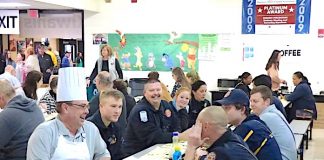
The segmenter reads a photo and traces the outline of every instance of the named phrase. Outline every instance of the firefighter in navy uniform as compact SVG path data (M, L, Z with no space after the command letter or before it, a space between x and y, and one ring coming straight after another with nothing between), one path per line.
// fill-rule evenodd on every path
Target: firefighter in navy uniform
M196 124L193 126L189 135L188 142L185 154L184 160L192 160L196 159L203 160L240 160L258 160L249 149L247 145L243 142L244 141L231 131L227 129L228 122L226 113L221 107L217 106L212 106L203 109L199 114L197 120ZM207 150L203 150L201 146L209 146Z
M211 103L205 98L207 90L207 86L205 82L200 80L198 80L192 84L192 93L191 97L192 97L189 103L189 121L188 125L189 129L192 125L194 125L199 114L201 110L211 105Z
M235 126L234 133L241 137L248 145L250 150L254 153L259 160L268 160L270 156L272 160L282 160L280 149L276 140L273 136L271 131L261 119L257 116L253 114L250 114L249 104L249 98L243 90L239 89L234 89L227 92L223 99L216 101L220 103L227 114L228 118L230 124Z
M161 99L161 95L162 89L161 85L159 81L155 79L149 79L144 86L144 98L138 103L134 107L129 116L126 131L124 138L123 148L124 156L129 156L156 144L167 143L172 143L172 132L176 132L180 131L180 126L176 122L177 120L174 113L169 104L165 101ZM185 133L179 133L179 139L185 139Z
M118 122L118 120L122 112L123 101L124 97L122 93L120 91L113 89L109 90L104 90L100 92L99 99L99 108L92 116L87 119L88 120L95 124L99 130L101 136L103 140L104 140L111 155L111 160L119 160L123 158L122 156L122 152L121 148L123 131L122 128Z

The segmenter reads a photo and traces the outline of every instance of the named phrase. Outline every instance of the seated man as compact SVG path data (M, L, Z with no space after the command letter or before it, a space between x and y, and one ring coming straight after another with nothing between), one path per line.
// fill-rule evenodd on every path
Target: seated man
M272 101L273 95L272 97L272 92L269 87L262 85L255 87L251 90L250 102L250 106L253 112L254 113L258 116L259 116L261 120L263 120L270 129L272 132L279 146L283 160L296 160L297 154L297 150L295 146L295 142L294 135L287 121L280 111L276 109L275 105L270 105Z
M0 138L0 159L26 159L26 155L27 147L28 140L35 128L44 121L44 117L39 107L37 106L36 101L29 99L24 96L20 95L16 95L15 91L11 85L7 80L2 79L0 82L0 108L4 110L0 114L0 129L1 133Z
M113 83L111 80L111 76L109 72L105 71L100 71L102 72L99 72L95 79L96 87L97 85L98 92L89 102L90 107L89 110L89 114L85 117L87 118L93 115L99 108L99 100L100 92L104 90L111 89L113 89ZM127 125L126 118L127 114L126 103L124 96L122 100L123 102L123 107L121 115L117 122L122 129L126 128L126 123Z
M271 77L267 75L263 74L261 75L260 75L256 77L252 80L253 86L257 86L264 85L270 88L270 89L272 88L272 84ZM283 105L279 99L278 97L274 96L274 94L272 91L273 95L273 100L271 104L274 104L277 109L287 118L287 115L285 109Z
M59 74L57 90L57 104L56 109L58 113L58 117L56 119L43 123L37 127L31 136L28 142L27 155L27 160L33 160L37 159L39 160L62 159L93 159L110 160L110 155L103 140L100 136L100 134L96 126L92 123L84 119L88 113L88 104L86 94L86 84L83 68L77 67L68 67L59 69Z
M159 81L155 79L148 79L144 86L144 98L139 102L135 106L129 116L128 120L128 124L126 129L125 138L123 151L126 157L128 156L145 149L156 144L163 143L172 143L172 132L180 131L180 126L176 122L175 114L167 101L161 100L162 89L161 85ZM179 135L179 139L185 139L185 134L181 133Z
M243 90L237 89L233 89L226 94L223 99L216 101L220 103L227 114L228 118L230 124L235 126L234 133L238 135L246 142L250 149L256 156L260 160L268 160L270 156L272 160L282 160L281 153L278 145L270 130L261 119L257 116L249 113L250 109L249 108L249 98Z
M124 96L123 95L120 91L112 89L113 90L106 90L101 92L99 100L100 98L99 110L90 117L89 116L88 120L94 123L98 128L101 136L105 142L107 146L107 148L111 154L111 159L114 160L118 160L122 158L121 147L122 139L122 135L120 126L116 123L121 114L122 110L122 104L123 106L122 100Z
M185 154L185 160L191 160L198 159L205 160L203 159L220 160L258 160L249 149L247 145L243 141L243 140L231 131L227 129L228 120L225 111L220 107L216 106L212 106L203 109L199 114L195 125L193 126L189 135L187 147ZM209 146L206 151L202 151L200 147L203 145Z

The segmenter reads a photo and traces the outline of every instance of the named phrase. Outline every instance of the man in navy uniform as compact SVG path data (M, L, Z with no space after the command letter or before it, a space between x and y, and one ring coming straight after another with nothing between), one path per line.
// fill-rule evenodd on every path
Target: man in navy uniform
M185 154L185 160L204 159L213 160L217 159L218 160L258 160L249 149L247 145L243 141L243 140L231 131L227 129L228 120L225 111L221 107L217 106L212 106L203 109L199 114L195 125L191 128L191 132L189 135L187 147ZM200 147L203 146L208 146L207 151L203 151Z
M122 101L124 97L122 93L120 91L113 89L109 90L105 90L100 93L99 102L100 100L99 108L92 116L87 119L88 120L94 123L98 128L101 136L105 142L109 151L111 155L111 159L114 160L118 160L122 158L121 146L122 140L122 134L123 134L119 124L115 122L117 122L121 114L122 110L123 101Z
M129 116L125 136L124 135L125 140L123 146L124 155L128 156L145 149L156 144L167 143L172 143L172 132L180 131L180 127L175 123L176 119L172 110L167 101L161 100L162 89L161 84L158 80L154 79L148 79L144 87L144 98L138 103L134 107ZM179 139L185 139L185 133L179 133Z
M250 109L249 108L249 98L243 90L238 89L234 89L227 92L223 99L216 101L221 104L228 116L229 124L236 126L233 132L241 137L248 145L250 150L254 153L259 160L268 160L270 156L272 160L282 160L281 153L278 145L270 130L262 120L257 116L253 114L249 114Z

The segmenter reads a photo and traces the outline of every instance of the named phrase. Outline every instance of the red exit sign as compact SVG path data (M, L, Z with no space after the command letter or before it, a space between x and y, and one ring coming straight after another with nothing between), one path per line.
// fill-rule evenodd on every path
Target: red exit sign
M137 3L137 0L131 0L131 3Z

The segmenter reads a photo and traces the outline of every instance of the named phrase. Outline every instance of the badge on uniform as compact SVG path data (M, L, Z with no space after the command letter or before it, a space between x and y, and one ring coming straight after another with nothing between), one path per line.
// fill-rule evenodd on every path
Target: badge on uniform
M169 118L170 116L171 118L172 113L170 109L166 109L164 115L165 113L165 116Z
M140 116L140 120L143 122L147 122L148 121L147 112L145 111L141 111L139 112Z
M216 160L216 154L213 152L209 152L211 153L208 153L205 159L206 160Z

